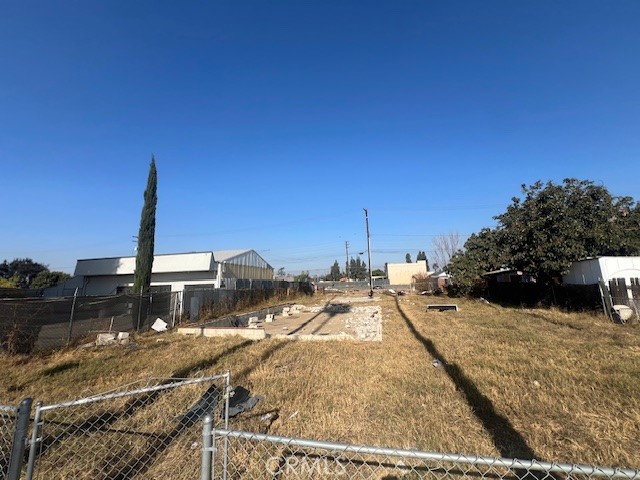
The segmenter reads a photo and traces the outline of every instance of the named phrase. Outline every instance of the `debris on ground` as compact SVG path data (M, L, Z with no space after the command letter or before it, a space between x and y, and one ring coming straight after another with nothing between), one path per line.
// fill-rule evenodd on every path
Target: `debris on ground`
M295 417L299 414L299 411L296 411L294 412L288 417L284 420L284 422L288 421Z
M151 325L151 329L152 329L157 332L163 332L167 330L168 324L161 319L162 318L157 318L153 324Z
M437 368L442 366L443 365L442 361L438 359L435 359L432 361L432 365Z
M246 411L253 409L258 402L264 399L262 396L251 396L250 391L244 387L239 386L234 388L232 395L229 401L229 417L234 417Z
M458 307L457 304L428 304L427 307L426 312L430 311L435 310L439 312L450 311L458 311Z

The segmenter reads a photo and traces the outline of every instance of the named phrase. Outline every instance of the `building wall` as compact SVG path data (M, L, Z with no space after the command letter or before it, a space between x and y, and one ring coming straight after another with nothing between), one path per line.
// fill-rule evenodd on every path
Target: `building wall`
M184 290L185 286L202 285L211 285L219 289L224 282L226 288L233 288L236 279L273 280L274 272L273 268L253 250L241 251L217 251L221 258L220 262L215 261L214 252L203 252L179 254L155 255L150 286L170 286L172 292ZM132 287L134 282L135 257L115 257L96 259L78 260L74 277L63 284L46 290L43 295L50 297L59 296L73 296L77 287L79 295L112 295L118 293L118 287Z
M387 274L390 285L410 285L413 281L413 275L427 275L426 261L421 260L414 263L397 263L393 264L391 263L387 264Z
M154 256L153 267L153 273L178 273L188 271L215 271L215 263L212 252L195 252L197 253L173 254L159 254ZM75 271L74 276L123 275L133 274L135 271L136 257L121 257L78 260Z
M606 282L614 278L625 278L627 285L630 285L630 278L640 278L640 256L626 257L619 257L607 256L579 261L573 263L568 273L562 277L565 284L588 285L597 284L599 279L603 279Z

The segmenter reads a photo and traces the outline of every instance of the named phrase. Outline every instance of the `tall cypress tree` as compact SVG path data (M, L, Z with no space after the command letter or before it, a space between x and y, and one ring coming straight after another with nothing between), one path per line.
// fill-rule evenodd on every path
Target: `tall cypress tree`
M148 293L151 280L151 276L154 253L155 219L157 199L157 174L154 155L152 157L148 177L147 185L144 195L144 204L142 210L138 238L138 243L134 281L133 293Z

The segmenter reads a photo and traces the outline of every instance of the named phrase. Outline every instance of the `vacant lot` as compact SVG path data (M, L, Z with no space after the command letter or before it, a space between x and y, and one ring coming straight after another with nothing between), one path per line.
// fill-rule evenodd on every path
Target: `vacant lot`
M14 404L27 395L49 403L103 391L145 377L181 377L220 373L230 368L234 385L242 385L265 398L254 410L235 421L235 426L256 431L330 440L419 449L631 467L640 468L640 328L636 325L611 325L603 317L546 310L507 309L474 301L458 300L460 312L425 312L426 303L450 300L417 296L393 297L380 295L376 303L382 308L383 342L355 342L345 341L305 342L275 339L253 342L238 338L190 338L171 333L141 336L134 345L67 351L44 357L0 357L3 379L0 385L0 404ZM260 418L267 411L275 413L268 421ZM310 301L312 305L324 300L319 296Z

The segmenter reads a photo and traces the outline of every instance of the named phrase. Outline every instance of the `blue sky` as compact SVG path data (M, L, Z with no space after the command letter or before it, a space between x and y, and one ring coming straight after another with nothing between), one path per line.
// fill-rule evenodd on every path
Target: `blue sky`
M151 154L155 154L158 170L156 253L245 248L255 248L276 270L326 272L335 259L344 263L344 242L349 240L353 254L366 248L363 206L369 210L374 268L432 248L433 236L456 231L464 236L494 224L492 217L503 212L522 184L573 177L601 182L614 194L638 197L640 168L640 1L478 1L462 2L408 1L370 2L330 1L229 2L207 1L8 1L0 5L0 199L2 206L0 260L27 257L71 273L78 258L132 255Z

